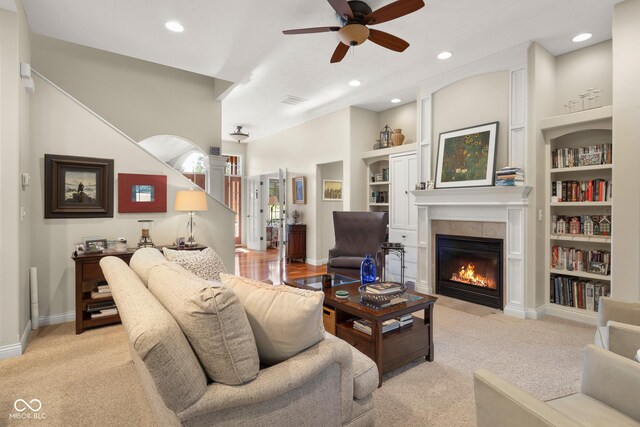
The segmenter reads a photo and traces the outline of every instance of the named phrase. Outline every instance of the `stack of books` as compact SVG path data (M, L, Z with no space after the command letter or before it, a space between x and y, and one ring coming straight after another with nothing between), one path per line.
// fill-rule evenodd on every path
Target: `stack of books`
M110 286L107 284L103 285L98 285L91 293L91 298L97 299L104 298L111 298L112 295L111 292Z
M90 315L92 319L97 318L118 314L118 311L114 301L110 300L112 301L99 302L88 304L86 310Z
M583 279L559 275L552 275L550 279L550 302L561 305L594 311L598 311L599 296L610 296L610 284L603 282Z
M385 333L402 327L413 323L413 318L411 314L407 314L400 317L387 320L383 322L382 327L382 332ZM358 319L353 321L353 328L362 332L371 336L372 332L372 326L371 321L363 319Z
M390 294L397 293L401 290L401 285L396 283L379 283L367 285L366 292L379 295L385 295Z
M112 309L107 309L101 310L97 312L92 312L91 314L91 318L93 319L108 316L119 314L117 308L110 308Z
M508 166L503 168L496 172L496 186L524 186L524 175L522 169L517 167L512 167Z

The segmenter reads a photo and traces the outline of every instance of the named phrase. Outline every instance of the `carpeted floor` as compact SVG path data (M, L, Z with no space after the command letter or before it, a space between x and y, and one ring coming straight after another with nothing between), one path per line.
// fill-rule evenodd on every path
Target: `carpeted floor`
M491 309L440 297L435 310L435 361L430 363L421 359L385 375L383 386L374 393L377 426L475 426L475 416L472 373L479 368L487 368L542 399L548 399L576 392L580 384L583 346L593 341L594 328L555 318L538 321L516 319ZM73 323L45 327L32 336L26 352L22 357L0 361L0 425L25 425L29 421L8 419L8 414L15 413L13 404L16 399L40 399L46 419L39 424L57 426L107 425L112 426L153 426L154 421L129 355L129 351L121 325L100 328L75 336Z

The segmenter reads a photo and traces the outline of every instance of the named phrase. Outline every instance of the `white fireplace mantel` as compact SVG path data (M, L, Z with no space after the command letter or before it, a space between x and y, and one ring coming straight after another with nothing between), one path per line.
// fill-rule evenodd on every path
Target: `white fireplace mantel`
M418 209L418 279L415 290L426 293L435 293L435 284L432 283L431 260L434 255L431 252L431 221L436 220L463 221L501 222L506 224L505 254L506 262L504 289L505 300L504 313L522 318L536 316L527 316L524 300L525 272L526 227L528 198L532 187L515 186L511 187L485 187L423 190L413 191Z

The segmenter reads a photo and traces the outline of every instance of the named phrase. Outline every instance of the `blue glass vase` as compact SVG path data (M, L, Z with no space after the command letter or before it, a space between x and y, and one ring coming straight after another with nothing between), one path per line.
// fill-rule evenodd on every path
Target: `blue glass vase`
M364 285L376 282L376 262L372 259L370 254L366 254L365 258L361 264L361 283Z

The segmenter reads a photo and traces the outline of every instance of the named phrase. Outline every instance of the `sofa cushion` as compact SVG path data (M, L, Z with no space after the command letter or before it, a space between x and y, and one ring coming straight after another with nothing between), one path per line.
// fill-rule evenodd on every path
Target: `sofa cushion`
M224 265L218 254L211 248L206 248L202 251L192 250L173 250L165 247L163 252L167 260L174 262L192 272L205 280L220 281L219 274L226 271Z
M362 353L357 349L351 345L352 359L352 367L354 383L354 398L361 399L371 395L377 388L379 382L377 366L374 361Z
M341 257L331 258L330 263L331 267L344 268L360 268L361 264L365 257L343 256L339 256Z
M606 350L609 348L608 341L609 328L606 326L602 326L604 327L597 327L596 330L594 341L595 345Z
M247 317L239 300L231 290L219 287L212 287L211 284L193 275L181 267L169 264L155 267L149 275L149 290L171 314L184 332L210 379L228 385L239 385L252 380L257 376L259 369L259 359L255 341Z
M167 259L163 256L161 252L154 248L142 248L135 251L129 263L130 268L136 273L145 286L148 286L148 279L151 269L158 265L162 265L167 263Z
M324 294L319 292L303 290L283 285L275 286L229 274L221 274L222 285L232 290L237 295L245 310L255 338L261 363L268 365L276 364L289 358L312 346L324 338L324 327L322 321L322 306Z
M638 426L639 422L622 413L595 399L580 393L545 402L551 406L577 422L581 425L590 426Z

